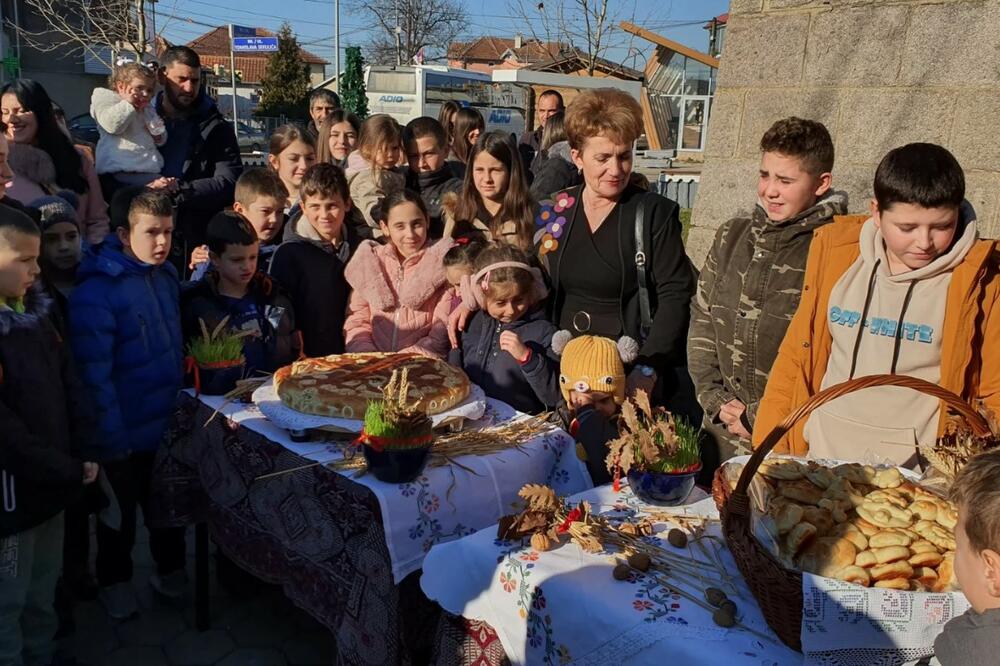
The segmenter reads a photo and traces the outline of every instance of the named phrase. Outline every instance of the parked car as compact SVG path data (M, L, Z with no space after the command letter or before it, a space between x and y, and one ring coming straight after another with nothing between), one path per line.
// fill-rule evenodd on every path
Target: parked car
M242 121L238 121L237 128L238 144L241 152L258 152L265 151L267 147L269 136L263 131L252 127Z
M96 144L99 139L99 133L96 122L90 114L80 114L69 120L68 127L72 137L76 140L92 144Z

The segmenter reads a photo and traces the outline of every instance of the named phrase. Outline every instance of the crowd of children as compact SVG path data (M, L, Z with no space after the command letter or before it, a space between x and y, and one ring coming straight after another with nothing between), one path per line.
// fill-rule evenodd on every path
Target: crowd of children
M595 483L609 481L603 462L638 346L635 340L559 331L546 305L550 284L535 247L539 198L582 183L580 148L568 140L560 98L533 150L533 174L515 138L486 130L477 110L442 108L441 120L421 117L402 127L387 114L359 120L340 110L325 112L313 132L291 124L277 129L270 141L269 167L245 170L237 181L230 209L214 214L190 256L191 279L182 284L170 258L176 207L168 188L144 188L160 174L165 128L150 105L156 79L145 65L125 63L115 69L111 90L95 90L92 107L100 130L96 171L115 182L109 236L87 247L74 192L24 202L0 198L0 421L7 434L0 459L4 506L0 519L0 658L46 656L56 626L51 601L62 564L63 519L86 532L87 514L72 513L82 491L103 474L120 510L120 524L97 523L96 575L101 600L113 618L130 617L137 607L131 579L137 508L148 505L152 464L182 388L185 342L220 323L243 334L248 373L270 372L300 357L368 351L421 353L459 365L486 394L526 413L560 412ZM783 417L818 391L849 379L880 373L912 374L1000 410L1000 363L989 342L1000 335L992 310L1000 298L1000 274L994 242L980 239L959 163L941 146L912 143L889 152L875 171L870 214L850 217L847 196L833 188L834 145L825 127L814 121L786 117L761 137L756 209L722 224L700 274L687 339L687 365L703 412L705 469L760 442ZM782 450L825 457L913 464L920 446L935 441L946 419L938 400L890 388L868 389L817 410L783 440ZM971 463L954 487L960 510L958 576L973 587L974 615L948 627L938 646L955 663L985 663L960 635L981 636L1000 606L1000 537L987 510L1000 482L1000 460L994 454ZM150 546L157 568L150 582L163 596L180 597L186 583L183 529L150 529ZM470 317L456 344L449 344L449 320L461 305ZM5 164L7 140L0 140L0 177L10 180Z

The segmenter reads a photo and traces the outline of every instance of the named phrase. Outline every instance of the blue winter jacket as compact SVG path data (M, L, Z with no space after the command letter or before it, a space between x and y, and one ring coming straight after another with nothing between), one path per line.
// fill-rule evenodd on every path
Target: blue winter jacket
M489 397L502 401L524 413L536 414L555 408L561 397L559 383L559 359L551 349L551 338L557 329L546 317L545 310L540 308L509 324L503 324L489 316L485 311L478 311L473 317L466 332L462 334L460 347L449 352L449 363L463 367L470 380L480 386ZM514 331L531 351L531 358L523 365L499 346L500 334L507 330Z
M122 459L136 452L151 451L156 449L168 426L183 379L182 338L179 308L179 288L176 271L172 265L153 266L127 256L118 237L110 234L102 244L88 250L78 270L78 285L69 298L69 321L70 339L80 378L91 394L98 416L98 461L104 462Z

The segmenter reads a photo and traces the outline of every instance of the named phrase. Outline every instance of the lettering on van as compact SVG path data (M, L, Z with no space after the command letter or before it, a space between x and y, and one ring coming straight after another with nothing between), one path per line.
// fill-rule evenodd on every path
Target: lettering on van
M383 95L379 97L378 101L382 103L401 103L404 101L404 97L401 95Z
M512 115L511 111L506 109L493 109L490 114L489 118L487 122L495 124L510 124Z

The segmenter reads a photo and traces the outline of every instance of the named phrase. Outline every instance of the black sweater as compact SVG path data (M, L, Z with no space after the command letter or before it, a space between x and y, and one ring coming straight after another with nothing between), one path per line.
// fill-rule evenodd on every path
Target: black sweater
M37 284L25 298L26 311L20 314L6 308L0 311L0 430L3 434L0 449L0 486L3 500L0 504L0 537L18 533L39 525L59 513L78 498L82 490L83 469L81 460L71 456L71 450L92 448L95 429L94 411L84 404L87 395L73 372L70 350L49 319L52 302Z
M292 228L286 229L285 240L274 253L269 271L291 299L298 329L302 332L304 351L307 356L316 357L344 353L344 326L350 293L350 288L344 276L344 269L358 243L358 237L351 226L345 225L345 241L336 249L328 242L303 237ZM298 226L309 224L302 218Z
M442 216L441 203L442 197L448 193L461 193L463 186L463 180L457 174L457 169L449 162L436 171L428 173L419 173L408 170L406 177L406 187L420 194L427 208L430 219L430 237L439 238L443 235L444 221Z
M641 321L637 291L633 289L620 303L621 330L642 344L636 364L649 365L657 369L660 376L667 375L667 369L684 366L690 302L696 287L696 274L682 244L678 205L673 201L630 185L619 198L621 221L618 238L622 269L622 290L625 294L625 284L635 284L636 276L635 218L638 201L644 196L646 201L647 275L648 291L654 316L648 338L643 341L640 333ZM562 213L568 220L556 251L543 255L553 285L549 300L552 321L560 321L566 294L562 280L563 271L586 269L572 256L564 256L570 233L589 233L582 207L582 185L567 191L575 200L574 205Z

